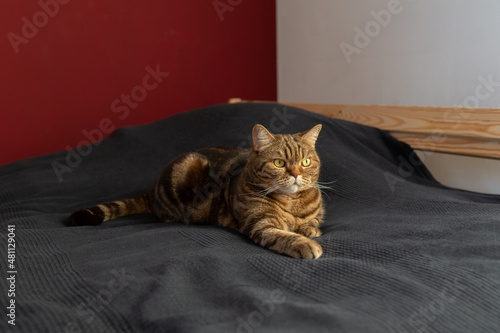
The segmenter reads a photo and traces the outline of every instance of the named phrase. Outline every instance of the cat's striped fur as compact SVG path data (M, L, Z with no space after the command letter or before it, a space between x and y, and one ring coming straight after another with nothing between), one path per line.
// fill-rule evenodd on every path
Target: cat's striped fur
M123 216L140 213L154 213L161 221L168 222L178 221L190 224L212 224L233 228L246 235L259 245L296 258L319 258L322 254L322 248L313 238L322 235L319 229L324 213L321 194L317 184L320 167L320 161L315 149L315 143L322 126L318 124L307 132L291 135L273 135L260 125L256 125L252 131L253 143L251 150L231 147L218 147L201 149L180 156L171 161L164 169L152 189L146 193L137 197L99 205L77 211L70 216L70 225L97 224Z

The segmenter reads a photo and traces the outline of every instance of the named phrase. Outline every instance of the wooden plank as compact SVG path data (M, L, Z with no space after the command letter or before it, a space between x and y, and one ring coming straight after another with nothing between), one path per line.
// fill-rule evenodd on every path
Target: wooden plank
M332 104L306 103L297 103L279 102L282 104L297 107L327 116L350 121L383 129L400 140L409 144L415 149L465 155L500 159L500 109L474 108L440 107L410 106L366 105ZM229 102L244 102L240 99L233 99Z
M325 104L281 103L287 105L294 106L332 117L351 121L380 128L385 130L425 134L431 134L436 131L452 136L463 136L475 138L500 138L500 109L470 108L437 107L405 106L363 105Z
M500 159L500 140L492 140L468 139L459 137L431 135L409 134L398 132L389 132L399 140L409 144L412 148L421 150L438 152L487 158Z

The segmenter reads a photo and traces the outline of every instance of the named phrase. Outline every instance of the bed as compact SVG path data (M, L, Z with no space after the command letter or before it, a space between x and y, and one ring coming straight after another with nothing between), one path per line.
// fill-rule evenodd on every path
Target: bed
M322 114L304 110L307 106L252 102L217 105L183 113L150 124L118 129L103 141L90 146L24 160L0 167L0 218L2 226L2 271L7 278L1 279L3 316L0 326L2 332L387 332L500 332L500 196L470 192L446 187L436 181L409 144L395 138L402 135L390 128L378 128L331 117L332 105ZM323 127L317 146L322 161L321 180L332 184L324 193L327 214L319 241L325 251L318 260L297 260L263 249L236 232L219 227L161 223L149 214L126 217L98 226L67 227L65 222L72 211L98 203L131 196L145 191L152 185L163 166L176 155L201 147L221 145L249 147L251 129L258 122L276 133L296 133L321 123ZM490 154L498 154L498 137L474 137L485 144ZM411 127L406 141L424 134ZM444 144L464 139L454 136Z

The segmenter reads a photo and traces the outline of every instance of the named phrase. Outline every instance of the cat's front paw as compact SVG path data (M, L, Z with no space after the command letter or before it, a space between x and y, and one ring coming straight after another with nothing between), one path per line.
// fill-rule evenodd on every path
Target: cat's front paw
M295 242L290 245L284 252L288 255L294 258L301 259L316 259L320 257L323 253L322 247L316 241L304 237L299 239Z
M311 238L319 237L323 234L322 233L318 228L312 226L306 225L302 225L297 229L297 233L298 233L306 237Z

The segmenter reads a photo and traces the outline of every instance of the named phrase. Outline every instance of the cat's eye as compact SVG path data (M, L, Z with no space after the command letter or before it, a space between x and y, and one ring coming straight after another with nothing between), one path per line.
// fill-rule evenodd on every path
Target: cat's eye
M309 158L307 158L302 161L302 166L306 167L310 166L311 162L311 159Z
M281 168L285 166L285 161L281 159L274 159L273 162L276 167Z

